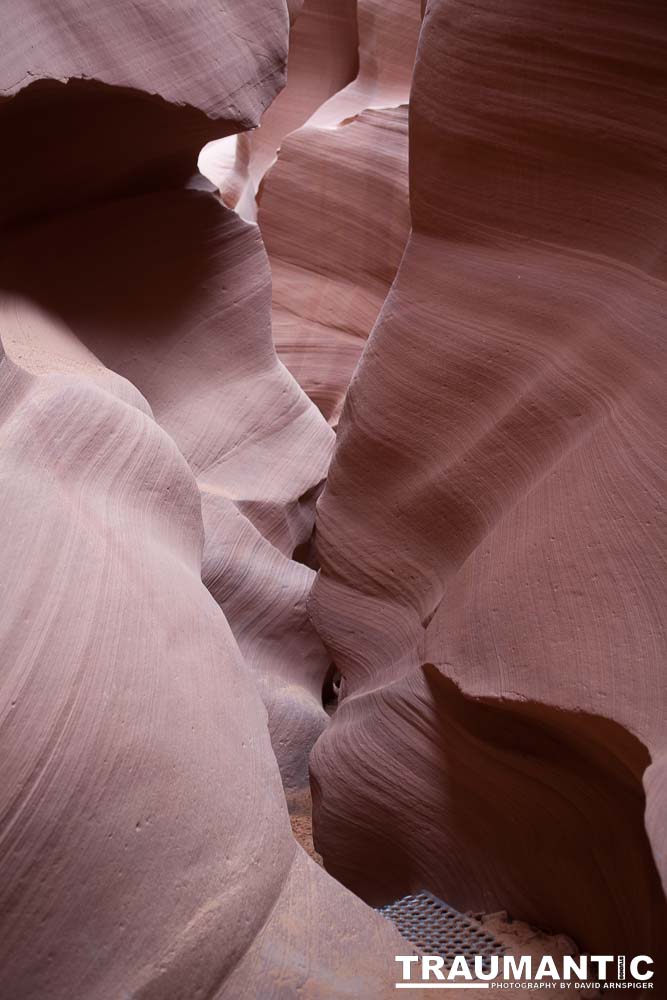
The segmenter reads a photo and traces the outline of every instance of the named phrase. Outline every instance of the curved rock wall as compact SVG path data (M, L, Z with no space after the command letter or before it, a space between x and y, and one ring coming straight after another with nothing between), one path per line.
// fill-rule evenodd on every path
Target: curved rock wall
M359 38L359 69L354 80L315 110L305 125L284 140L277 162L264 179L260 190L258 219L271 261L273 280L273 331L278 354L333 427L337 424L349 381L399 265L409 231L407 113L413 61L420 25L420 12L417 0L358 0L357 11Z
M507 907L516 916L566 930L588 949L642 947L658 957L666 923L663 891L665 831L659 820L665 709L659 558L665 525L660 512L664 395L658 372L667 299L664 249L665 17L654 5L491 3L429 1L420 40L410 110L412 231L403 261L348 391L328 480L317 510L317 549L322 568L311 594L311 616L344 677L341 709L314 752L316 846L333 872L368 899L384 901L423 882L461 908ZM643 829L644 783L651 848Z
M0 695L0 927L3 997L39 998L348 996L393 994L393 955L406 946L395 930L308 858L292 837L284 791L304 788L309 749L328 720L320 699L329 660L306 616L305 600L314 572L291 557L311 536L315 500L327 468L334 434L276 357L271 340L269 267L258 231L221 206L202 178L190 179L199 149L210 137L253 126L284 81L288 18L283 0L224 5L115 4L29 5L12 23L12 59L5 66L0 124L13 143L2 169L0 426L4 525Z
M415 950L370 908L422 887L483 918L510 948L577 950L662 955L667 920L665 703L662 581L665 405L660 368L665 317L666 12L653 1L540 4L530 0L269 0L24 3L0 11L7 56L0 71L0 341L0 498L3 514L0 704L0 996L13 1000L381 997L395 996L396 956Z

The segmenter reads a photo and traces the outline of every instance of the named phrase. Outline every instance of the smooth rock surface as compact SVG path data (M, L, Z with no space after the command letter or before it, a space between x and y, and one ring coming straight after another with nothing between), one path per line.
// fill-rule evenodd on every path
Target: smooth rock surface
M349 122L336 128L302 127L284 142L278 161L265 180L258 219L271 263L273 282L273 336L281 359L330 423L337 423L347 386L400 263L409 229L407 178L407 107L365 111Z
M206 144L199 157L199 169L219 188L223 202L249 220L256 220L255 197L264 175L275 159L285 136L302 125L319 107L354 79L358 68L357 0L306 0L293 11L289 43L289 60L287 84L263 116L260 127L248 135L232 136Z
M310 600L313 620L344 677L341 709L314 752L315 847L341 880L375 902L424 884L459 908L508 908L514 916L568 932L584 948L662 954L665 929L664 773L665 707L659 561L665 523L661 513L664 399L659 373L667 299L665 280L665 15L652 3L541 6L526 2L478 4L429 0L421 36L410 108L412 234L397 276L349 389L327 485L318 506L317 547L322 567Z
M420 25L420 7L414 0L359 0L357 7L359 38L359 70L354 80L315 110L304 126L284 140L276 165L267 173L260 191L258 219L271 261L273 280L273 333L279 355L331 424L336 425L350 378L398 268L409 230L407 159L407 106L415 51Z
M308 1000L395 996L396 956L418 950L369 908L423 887L485 920L512 950L653 955L659 996L667 918L667 709L664 676L664 379L667 74L667 14L653 1L540 4L513 0L254 0L26 2L0 11L7 56L0 71L0 501L3 514L0 637L0 994L3 999Z
M0 929L3 995L13 998L176 998L393 995L394 954L406 945L396 931L306 857L292 837L283 786L304 784L309 747L327 720L317 690L330 666L304 611L312 570L290 558L311 536L314 500L327 468L333 433L276 357L270 338L270 274L258 231L219 205L200 177L189 182L200 146L211 136L254 125L283 82L289 14L284 1L255 2L223 5L115 4L31 5L11 21L12 45L0 116L11 154L3 159L0 205L3 220L0 392L1 476L4 525L0 693Z

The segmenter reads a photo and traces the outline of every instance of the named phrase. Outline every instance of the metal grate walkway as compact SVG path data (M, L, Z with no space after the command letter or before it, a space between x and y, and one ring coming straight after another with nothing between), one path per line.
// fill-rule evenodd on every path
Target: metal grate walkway
M472 971L475 956L483 957L483 971L490 972L490 956L505 954L506 948L477 921L462 914L428 891L424 890L401 898L378 909L379 913L394 923L402 935L414 945L419 955L440 955L444 960L446 969L457 955L464 956Z

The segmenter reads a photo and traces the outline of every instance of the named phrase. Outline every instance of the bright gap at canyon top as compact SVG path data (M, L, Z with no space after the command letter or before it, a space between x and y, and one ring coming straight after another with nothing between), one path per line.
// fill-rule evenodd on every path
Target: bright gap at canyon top
M651 0L8 0L1 5L0 328L0 996L1 1000L366 1000L447 988L468 998L546 989L570 997L642 990L667 999L667 679L665 673L665 332L667 328L667 4Z

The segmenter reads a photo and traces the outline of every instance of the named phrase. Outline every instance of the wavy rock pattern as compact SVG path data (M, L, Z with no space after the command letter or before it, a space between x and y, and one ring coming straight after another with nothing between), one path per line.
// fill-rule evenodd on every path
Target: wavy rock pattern
M275 159L284 137L302 125L318 108L355 78L358 67L357 0L306 0L291 11L292 28L290 33L288 83L264 115L259 128L251 134L233 136L212 142L205 147L199 157L199 168L220 190L223 202L249 220L256 219L255 195L265 173Z
M140 6L130 0L91 0L84 4L51 4L41 0L21 0L20 11L11 3L2 5L0 27L7 54L0 70L0 117L6 154L0 181L0 223L60 211L111 196L182 185L193 170L193 154L211 138L254 127L285 80L287 12L283 0L251 0L227 4L223 18L215 0L194 4L167 5L161 0L145 0ZM175 108L180 109L178 130L174 128ZM210 66L220 68L211 76Z
M421 22L421 10L418 0L357 0L356 12L357 16L359 60L358 73L352 82L323 105L311 116L310 124L320 126L337 124L367 109L378 109L401 106L407 102L410 92L414 60Z
M215 518L215 510L233 506L269 544L269 561L294 601L303 605L302 583L294 580L291 553L311 536L316 490L326 474L333 434L275 356L270 332L270 287L268 267L256 227L247 225L204 191L159 192L118 201L34 225L12 238L3 267L8 285L63 319L102 363L128 378L148 400L157 420L177 444L194 472L203 497L206 516L216 523L215 532L207 530L204 559L217 565L217 575L236 550L238 522ZM289 765L307 783L307 760L296 738L291 745L298 760ZM315 741L314 717L325 725L321 701L309 709L303 725ZM279 715L288 709L274 704L292 691L280 683L269 697L269 707ZM264 571L254 560L244 574L254 575L250 590L263 587ZM320 647L320 690L330 662ZM312 664L304 667L304 685L313 696ZM304 690L293 696L293 710L303 713ZM319 646L303 609L303 630L311 633L310 646ZM100 232L107 234L103 247L98 246ZM54 261L51 247L63 247ZM263 602L271 619L277 611Z
M660 560L664 401L659 366L667 304L665 255L666 13L650 0L547 5L518 0L206 0L196 3L25 0L0 11L7 56L0 70L0 119L5 149L0 175L0 496L4 520L0 644L0 996L18 1000L383 998L395 995L395 956L415 950L369 907L424 886L489 924L514 955L584 951L662 954L667 922L667 766Z
M258 219L271 261L273 280L273 334L282 360L312 400L332 423L337 422L349 380L398 268L409 230L407 187L407 107L364 112L339 129L305 126L286 140L276 165L270 172L264 186Z
M315 576L313 570L286 557L259 532L234 504L215 493L204 491L201 496L206 539L202 571L203 580L225 613L246 662L256 675L269 715L269 729L286 791L295 792L308 786L308 758L313 745L328 721L322 702L322 689L329 666L329 659L308 618L305 604Z
M78 15L32 3L21 22L35 48L16 42L4 85L0 119L16 144L2 171L2 289L2 504L6 528L1 567L11 586L2 610L0 693L0 884L3 996L33 998L359 996L393 994L393 955L406 945L393 929L306 857L292 837L283 788L303 787L308 751L326 722L319 692L330 664L304 611L313 571L290 558L311 537L314 501L328 465L333 433L276 357L270 338L270 273L258 231L221 206L200 180L188 181L198 150L212 135L253 126L283 81L288 19L282 0L171 11L163 4L82 5Z
M302 583L294 581L291 553L311 537L315 494L326 474L333 436L275 355L270 328L270 278L266 256L256 229L223 208L207 190L142 191L143 182L131 198L105 200L30 226L14 234L1 263L6 285L60 317L104 364L128 378L147 398L158 421L181 449L207 499L203 509L213 518L215 508L232 502L285 558L281 562L282 587L303 607ZM295 669L291 667L289 685L280 681L273 692L263 688L273 720L291 712L303 717L303 734L289 743L293 760L284 761L283 772L307 785L307 752L326 721L319 697L313 705L315 683L311 661L304 666L304 689L294 687ZM235 525L230 523L231 536L220 535L224 519L216 520L216 533L206 533L205 561L217 565L217 574L236 542ZM201 135L189 136L190 110L183 121L174 108L160 104L155 117L172 116L166 134L189 140L190 171ZM64 103L66 121L72 121L68 100L78 108L77 96L59 94L52 113L55 119ZM310 633L309 649L319 645L302 610L302 630ZM320 691L329 661L320 647ZM263 571L257 563L255 581L252 588L263 586ZM235 619L237 635L246 627ZM53 246L61 248L55 260Z
M414 54L420 23L419 5L413 0L361 0L357 6L359 33L359 71L354 81L315 111L307 123L284 141L276 164L263 181L258 219L271 261L273 280L273 331L278 353L299 383L331 423L336 425L349 380L399 265L409 230L407 159L407 107Z
M9 531L3 549L3 576L14 583L3 616L2 735L2 931L3 995L27 997L143 995L148 997L296 995L319 997L332 983L343 997L359 989L382 989L391 977L390 956L402 940L307 858L294 844L262 706L226 620L200 581L202 522L196 481L173 442L156 424L145 401L130 383L106 369L66 331L32 306L9 301L2 307L2 333L11 350L0 366L2 380L3 506ZM319 933L313 913L327 912L327 934ZM346 959L359 943L365 954L354 963ZM345 941L345 948L331 949L330 934Z
M421 36L410 108L412 233L399 272L349 389L327 485L318 507L317 546L322 568L311 597L312 618L344 677L342 706L314 752L316 846L330 870L369 900L385 900L424 883L458 907L507 907L515 916L566 930L586 948L663 954L665 902L656 865L665 880L664 768L665 710L658 540L664 537L659 470L665 399L658 371L667 298L665 282L665 16L653 5L486 3L429 1Z

